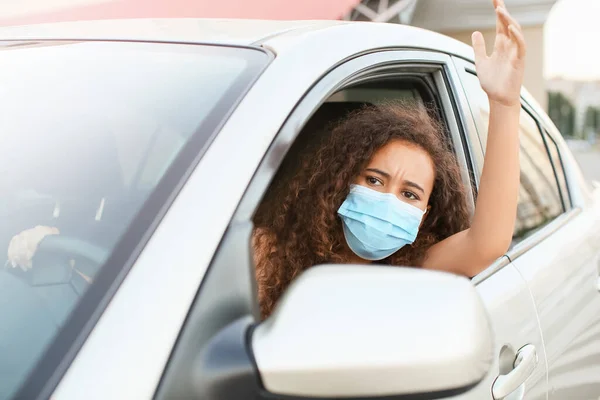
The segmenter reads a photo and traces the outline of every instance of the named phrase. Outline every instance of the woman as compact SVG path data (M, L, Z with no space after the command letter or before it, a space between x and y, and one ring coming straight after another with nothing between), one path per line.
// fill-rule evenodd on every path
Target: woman
M306 159L299 173L289 182L280 182L273 195L262 204L255 217L254 243L260 306L264 318L270 314L282 293L300 272L318 263L381 263L416 266L473 276L506 252L510 244L515 220L519 179L519 138L520 93L524 68L525 44L519 25L508 13L502 0L494 0L497 17L497 33L493 54L488 57L483 37L479 32L474 33L473 42L479 79L490 100L490 122L485 162L474 217L470 221L458 167L440 126L431 118L426 109L404 104L393 104L365 109L352 114L335 127L315 155ZM33 233L27 232L16 241L29 243L24 249L38 246L29 240ZM38 227L50 235L57 232ZM31 250L25 258L18 262L30 260ZM20 255L9 251L14 260Z
M524 69L525 44L519 25L507 12L502 0L496 0L497 32L493 54L488 58L483 37L478 31L472 35L477 70L481 85L488 95L490 104L489 130L485 160L473 219L469 222L469 214L458 165L440 127L424 107L407 104L390 104L363 109L353 113L332 128L316 154L305 158L302 166L290 181L280 183L260 207L255 218L254 242L260 305L263 318L271 313L282 293L299 273L314 265L324 263L379 263L414 266L474 276L507 251L510 245L515 222L519 181L519 139L520 93Z

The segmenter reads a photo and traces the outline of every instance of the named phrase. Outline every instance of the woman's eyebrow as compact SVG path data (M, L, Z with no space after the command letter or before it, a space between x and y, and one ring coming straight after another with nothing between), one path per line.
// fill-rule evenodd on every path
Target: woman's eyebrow
M376 173L384 177L389 179L391 175L379 169L375 168L367 168L366 171L368 171Z
M406 186L414 188L420 191L424 194L425 192L423 188L421 186L414 182L406 180L404 183Z

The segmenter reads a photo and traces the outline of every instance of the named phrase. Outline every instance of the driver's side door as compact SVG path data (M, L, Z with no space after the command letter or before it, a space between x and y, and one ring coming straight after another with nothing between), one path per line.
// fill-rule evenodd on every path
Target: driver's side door
M242 310L252 296L255 310L257 301L254 293L249 291L249 281L254 281L250 239L253 213L266 192L282 161L305 127L323 103L367 101L375 102L379 99L369 90L350 89L349 78L360 73L365 82L372 81L380 84L381 92L392 93L405 81L421 79L428 87L451 137L466 185L470 187L478 175L472 167L483 154L479 143L474 141L477 135L473 128L473 121L456 72L449 56L433 52L405 51L386 51L357 57L335 68L314 85L297 105L280 130L253 178L234 216L209 269L214 276L214 288L206 285L197 301L192 307L187 324L183 330L158 394L159 399L185 395L186 391L192 389L188 374L194 360L188 349L198 344L198 335L215 324L205 318L217 316L210 307L230 303ZM490 316L495 338L493 366L483 381L469 391L453 398L467 400L492 399L492 390L500 393L514 386L516 398L545 399L547 383L544 349L534 305L525 281L506 258L501 258L474 281ZM521 349L527 347L531 352L522 368L515 370L514 363ZM519 380L523 367L531 368L531 373ZM378 67L386 66L384 79L378 75ZM456 368L478 368L478 365L457 365ZM448 326L448 335L452 335L452 326ZM410 305L411 299L407 297L405 306ZM384 82L390 82L391 86L386 88ZM391 74L397 77L390 80ZM225 325L220 319L218 324Z

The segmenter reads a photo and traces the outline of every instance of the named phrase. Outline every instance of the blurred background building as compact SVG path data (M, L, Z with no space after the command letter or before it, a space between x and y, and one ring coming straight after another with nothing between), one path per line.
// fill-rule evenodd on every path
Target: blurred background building
M362 0L345 18L355 20L373 20L383 22L391 22L408 24L442 33L471 45L471 35L476 29L483 33L487 43L488 51L491 51L495 34L495 16L491 7L491 0ZM546 107L547 100L544 76L544 26L550 12L557 0L506 0L506 4L512 14L522 25L525 38L528 42L527 67L525 79L525 85L531 93L542 106Z

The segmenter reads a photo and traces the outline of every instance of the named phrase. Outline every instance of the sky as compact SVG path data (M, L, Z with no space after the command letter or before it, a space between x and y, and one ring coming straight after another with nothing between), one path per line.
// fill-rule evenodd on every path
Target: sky
M91 5L99 3L114 1L115 0L0 0L0 16L3 18L20 17L27 14L31 14L47 12L62 8Z
M545 29L545 77L550 79L558 77L575 80L600 80L600 0L559 0L550 13Z

